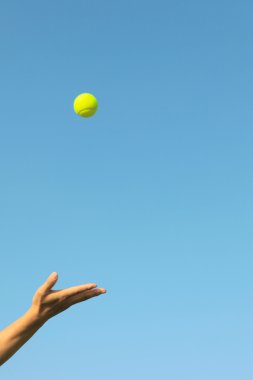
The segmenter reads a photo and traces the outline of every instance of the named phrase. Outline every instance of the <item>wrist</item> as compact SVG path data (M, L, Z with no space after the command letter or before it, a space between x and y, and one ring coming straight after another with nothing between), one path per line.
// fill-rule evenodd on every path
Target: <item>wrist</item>
M46 323L46 319L42 319L35 310L31 307L30 308L25 314L25 316L30 323L32 327L36 328L40 328L41 327Z

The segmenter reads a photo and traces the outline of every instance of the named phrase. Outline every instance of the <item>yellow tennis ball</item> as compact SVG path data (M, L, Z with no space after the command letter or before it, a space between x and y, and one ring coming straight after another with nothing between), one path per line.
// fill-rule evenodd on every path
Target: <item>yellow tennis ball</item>
M75 98L74 103L74 110L79 116L87 118L93 116L96 112L98 108L98 102L94 95L87 93L82 93Z

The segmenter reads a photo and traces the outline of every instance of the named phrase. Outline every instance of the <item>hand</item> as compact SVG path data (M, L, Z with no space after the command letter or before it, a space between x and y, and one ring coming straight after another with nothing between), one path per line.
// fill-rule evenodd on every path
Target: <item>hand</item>
M39 322L44 323L49 319L67 309L73 305L77 303L82 302L91 298L107 292L104 288L97 288L97 285L94 283L85 284L61 290L51 290L53 286L54 286L58 279L58 274L55 272L53 272L42 286L39 287L34 296L32 301L32 305L29 311Z

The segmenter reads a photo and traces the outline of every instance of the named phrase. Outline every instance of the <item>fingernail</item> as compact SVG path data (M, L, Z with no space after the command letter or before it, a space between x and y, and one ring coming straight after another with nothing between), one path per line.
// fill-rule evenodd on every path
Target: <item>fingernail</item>
M107 292L103 289L95 289L95 292L98 294L102 294Z

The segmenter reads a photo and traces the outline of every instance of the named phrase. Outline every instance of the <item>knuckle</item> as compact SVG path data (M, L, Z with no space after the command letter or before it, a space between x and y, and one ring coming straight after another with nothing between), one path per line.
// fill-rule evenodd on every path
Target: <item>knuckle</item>
M65 303L67 299L67 296L61 296L59 300L60 300L60 303Z
M37 291L37 295L42 296L43 296L44 293L42 289L40 287Z

